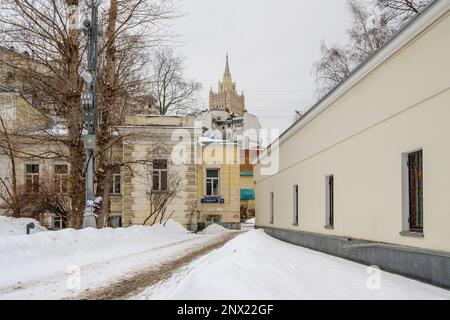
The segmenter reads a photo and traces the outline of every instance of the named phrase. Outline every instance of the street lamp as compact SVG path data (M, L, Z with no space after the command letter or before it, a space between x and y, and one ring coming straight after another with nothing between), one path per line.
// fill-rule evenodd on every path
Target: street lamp
M97 58L98 50L97 46L98 28L98 6L95 0L92 0L91 4L92 8L91 19L83 22L84 29L88 37L88 71L84 77L86 83L87 89L81 93L80 99L84 110L84 126L87 131L84 137L84 146L86 157L86 205L83 218L83 228L97 228L94 212L94 170L95 160L94 155L96 144L96 127L97 123L96 119L97 107L97 89L96 85L97 71Z

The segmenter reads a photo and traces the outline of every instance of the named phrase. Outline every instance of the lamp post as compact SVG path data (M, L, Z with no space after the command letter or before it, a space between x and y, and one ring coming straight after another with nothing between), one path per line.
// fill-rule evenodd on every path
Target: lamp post
M88 72L84 77L87 85L87 89L81 93L81 100L84 110L84 125L86 132L84 136L84 146L86 157L86 205L83 220L83 228L97 228L94 212L94 170L95 160L94 155L96 143L96 129L97 123L96 119L97 107L97 89L96 85L97 71L97 58L98 50L97 46L98 30L98 7L96 1L92 0L91 4L92 8L91 20L83 21L84 29L88 36Z

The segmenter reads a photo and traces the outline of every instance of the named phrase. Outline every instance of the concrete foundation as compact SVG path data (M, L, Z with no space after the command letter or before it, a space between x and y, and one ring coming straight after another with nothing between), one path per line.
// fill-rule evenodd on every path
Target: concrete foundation
M264 229L266 233L280 240L311 249L367 265L375 265L386 271L398 274L432 284L438 286L450 289L450 254L445 252L436 251L376 242L339 237L296 231L264 227L259 227Z

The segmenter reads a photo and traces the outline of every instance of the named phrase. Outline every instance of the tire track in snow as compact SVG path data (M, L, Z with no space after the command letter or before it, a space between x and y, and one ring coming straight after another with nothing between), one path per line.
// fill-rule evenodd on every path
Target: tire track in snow
M148 288L160 282L168 279L184 266L215 249L219 248L242 232L227 232L222 234L212 242L201 244L195 248L191 248L190 251L175 257L171 257L161 264L149 268L113 283L107 286L85 292L74 299L87 300L114 300L131 298Z

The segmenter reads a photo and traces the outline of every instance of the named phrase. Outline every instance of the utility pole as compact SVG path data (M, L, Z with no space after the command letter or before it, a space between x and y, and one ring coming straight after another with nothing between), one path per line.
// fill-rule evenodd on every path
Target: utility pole
M94 213L94 172L95 160L94 155L96 144L96 129L97 123L96 119L97 109L97 86L98 50L97 44L98 36L98 8L96 0L91 0L92 9L91 20L83 21L84 29L88 36L88 71L84 78L87 85L87 89L81 93L81 102L84 108L84 126L87 131L84 137L84 145L86 157L86 204L83 221L83 228L97 228L96 219Z

